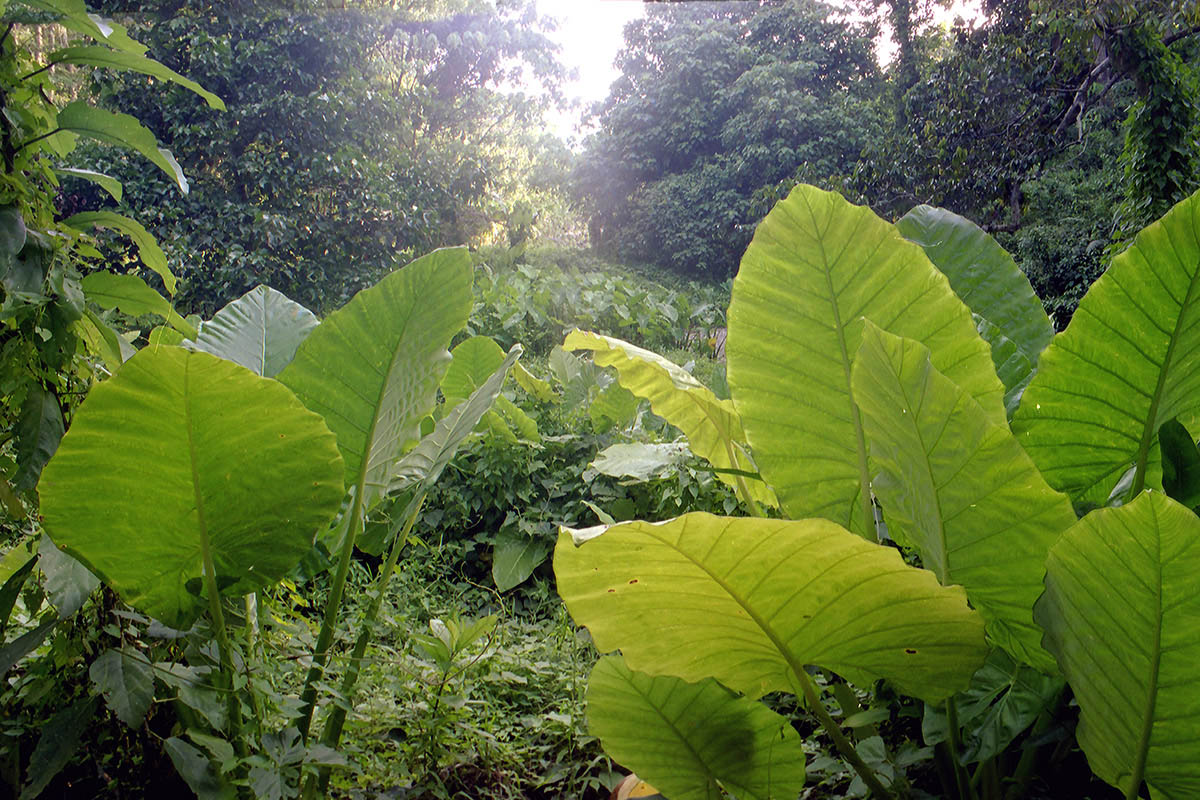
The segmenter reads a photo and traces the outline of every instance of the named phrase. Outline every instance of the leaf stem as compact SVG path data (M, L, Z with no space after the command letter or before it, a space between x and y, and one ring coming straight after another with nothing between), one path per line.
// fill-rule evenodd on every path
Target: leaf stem
M751 493L743 475L739 472L735 474L736 485L736 492L752 516L759 517L765 516L751 494ZM739 464L733 442L726 437L724 441L731 463L735 467Z
M343 702L334 706L325 723L321 737L321 743L335 750L339 742L347 715L347 707L351 704L365 653L370 641L373 628L381 608L387 585L395 569L400 555L427 496L427 492L423 492L406 506L403 528L393 540L387 560L371 586L370 603L364 615L356 642L339 690ZM315 787L319 793L325 793L332 769L329 765L322 765L319 769ZM309 792L315 785L311 776L305 786L305 797L316 797Z
M814 714L841 754L861 777L873 796L880 800L891 800L892 794L880 781L876 773L861 757L824 706L810 677L806 671L793 669L792 672L812 713Z
M948 735L946 740L957 789L960 800L977 800L977 795L960 760L962 749L961 734L955 700L952 696L946 702Z
M324 616L312 657L312 663L306 676L301 696L302 711L298 726L303 742L307 743L316 705L317 681L323 673L332 644L346 582L361 521L363 486L359 483L348 513L347 531L340 553L337 569L327 597Z

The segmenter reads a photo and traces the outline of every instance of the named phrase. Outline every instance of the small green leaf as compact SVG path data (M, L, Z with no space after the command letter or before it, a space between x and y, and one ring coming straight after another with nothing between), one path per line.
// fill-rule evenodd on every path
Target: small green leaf
M37 564L38 558L36 551L30 553L22 547L18 546L5 556L6 563L10 556L17 555L14 561L23 560L22 564L9 575L5 577L3 584L0 584L0 635L4 632L16 601L25 582Z
M19 209L15 206L6 206L0 209L0 279L3 279L11 268L15 258L25 246L27 231Z
M65 224L78 228L90 226L114 229L130 237L138 249L140 257L145 265L160 276L168 293L174 295L177 285L177 279L170 269L165 255L154 236L147 231L140 223L128 217L109 211L95 211L76 214L66 219Z
M157 166L176 183L183 195L188 193L188 183L178 163L170 152L160 146L151 131L130 115L111 112L91 106L82 100L76 100L58 112L57 120L59 128L108 144L127 147L139 152Z
M51 602L58 611L60 618L64 619L73 615L79 610L90 595L98 588L100 581L81 563L59 549L44 533L39 544L39 565L45 578L45 588Z
M13 482L14 490L23 491L33 488L37 483L44 467L56 450L65 430L62 412L55 394L39 385L30 387L15 427L18 470Z
M107 705L120 720L135 730L141 726L153 700L154 692L154 681L151 667L140 653L130 653L122 649L108 649L94 661L89 669L89 677L103 695Z
M548 542L531 537L520 532L503 531L496 536L493 553L492 577L499 591L507 591L524 582L545 559L550 552L551 546Z
M237 796L235 788L216 772L212 763L201 750L177 737L172 737L166 740L164 747L178 773L200 800L235 800Z

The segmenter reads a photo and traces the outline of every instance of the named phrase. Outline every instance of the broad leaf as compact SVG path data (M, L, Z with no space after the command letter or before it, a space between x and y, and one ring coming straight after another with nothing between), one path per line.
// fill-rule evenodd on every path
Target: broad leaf
M588 466L602 474L618 478L630 478L640 481L646 481L670 474L680 466L690 454L688 446L680 441L670 443L619 443L611 445L599 453Z
M38 562L37 548L24 545L18 545L8 552L0 562L0 635L4 632L16 602L26 581ZM33 544L31 539L29 544Z
M277 377L295 392L308 407L322 415L337 439L345 464L346 486L359 488L366 509L386 491L404 445L419 439L419 423L435 407L437 387L451 357L446 349L453 335L465 325L472 305L472 262L465 248L435 251L390 274L377 284L358 293L346 306L330 315L302 342L293 361Z
M27 230L19 208L14 205L0 207L0 280L4 279L11 268L16 257L24 247L27 239Z
M1145 779L1153 798L1192 798L1200 796L1200 697L1195 684L1196 663L1200 662L1200 637L1196 636L1200 609L1200 518L1158 491L1143 493L1124 507L1094 510L1063 535L1051 550L1047 563L1046 591L1034 614L1046 632L1045 647L1055 654L1081 709L1076 737L1096 775L1132 797Z
M154 680L152 668L141 653L128 652L123 649L109 649L100 655L89 668L89 677L103 695L107 706L123 722L131 728L139 728L150 708L154 694Z
M715 394L679 366L660 356L620 340L588 332L574 331L565 338L565 349L592 351L595 363L616 368L620 384L637 396L649 400L653 412L684 432L693 452L719 469L730 469L754 473L758 470L748 452L741 420L731 401L717 399ZM717 473L721 480L736 488L741 480L752 498L767 505L779 505L774 493L763 481Z
M522 389L542 403L555 403L559 399L548 382L535 376L521 364L517 363L513 371L517 383Z
M631 669L651 674L673 675L694 682L710 676L753 699L773 691L795 691L793 675L811 664L830 669L863 686L884 677L918 697L935 702L965 687L986 655L981 617L968 608L962 587L941 587L932 573L906 565L896 550L870 543L829 521L725 518L694 512L665 523L631 522L580 535L582 545L574 546L570 532L561 533L554 557L559 591L576 622L589 628L601 653L620 649Z
M71 31L83 34L123 52L139 55L143 54L147 48L129 37L125 27L109 19L89 12L83 0L19 0L25 5L56 15L60 24Z
M1033 622L1033 604L1041 594L1046 553L1059 535L1077 521L1069 499L1047 485L1004 423L989 419L977 402L930 365L928 348L912 340L894 336L867 322L853 370L852 384L861 410L874 464L881 470L873 485L894 539L917 548L924 566L934 572L942 584L962 584L975 608L988 620L989 637L1015 657L1052 674L1056 663L1041 647L1042 630Z
M26 656L41 644L60 620L57 612L51 611L42 615L37 621L36 627L0 647L0 677L2 677Z
M149 75L163 81L174 83L188 89L203 98L212 109L225 110L225 104L218 96L204 89L197 83L177 73L159 62L141 55L114 50L104 46L73 46L56 51L49 56L48 61L52 64L68 64L104 67L124 71L131 71Z
M89 274L82 279L82 287L88 299L105 309L116 309L132 316L155 314L165 318L171 326L190 338L197 337L196 328L174 310L165 298L136 275L118 274L101 271Z
M30 386L15 426L16 452L18 469L13 482L14 490L25 491L35 486L45 465L55 452L64 433L63 415L55 394L39 385Z
M1013 429L1049 483L1083 505L1103 504L1127 468L1135 467L1134 495L1142 489L1160 425L1176 417L1186 424L1200 409L1200 192L1176 205L1161 219L1140 232L1130 248L1113 259L1111 266L1090 288L1068 326L1045 351L1013 421Z
M81 212L65 220L65 224L78 228L92 226L116 230L130 237L138 249L139 255L144 265L159 275L168 293L173 295L177 287L177 278L170 269L165 255L154 236L139 223L131 218L109 211Z
M82 736L95 712L98 702L98 697L87 697L60 711L41 727L41 734L29 761L26 783L20 795L20 800L34 800L71 759L78 748Z
M266 585L285 574L310 548L315 532L329 522L342 496L342 468L332 435L285 387L208 354L163 347L139 351L113 378L93 387L39 484L45 528L55 542L107 581L129 604L176 628L186 628L204 608L200 590L204 548L209 548L219 581L230 594L241 594Z
M140 153L161 169L179 188L183 194L188 194L188 183L178 163L168 149L160 147L152 132L132 116L108 111L88 105L86 101L76 100L58 112L57 119L59 128L108 144L128 147Z
M921 205L911 210L895 224L904 237L920 245L937 268L946 275L952 288L968 307L985 322L979 330L991 347L993 360L998 374L1004 382L1006 408L1015 409L1021 393L1031 377L1041 353L1054 337L1054 329L1028 279L1011 257L994 239L974 223L944 209Z
M504 531L496 535L493 551L492 577L499 591L507 591L523 583L548 556L552 548L549 542L527 535L519 531Z
M1050 709L1064 687L1063 679L1049 677L1030 667L1015 661L1004 650L995 649L990 653L984 666L973 676L970 687L956 698L958 722L962 729L961 759L968 763L989 759L1001 753L1026 730L1031 726L1042 712ZM933 745L947 740L948 724L945 712L927 705L922 726L925 745Z
M196 348L241 365L258 375L274 377L291 362L298 347L319 323L313 313L276 290L260 285L228 304L215 314L211 320L202 324L195 344Z
M39 566L45 578L45 588L51 602L63 619L75 614L98 587L100 582L84 565L59 549L44 533L39 544Z
M859 346L862 316L890 332L920 341L931 349L933 364L980 403L989 420L1004 421L1003 386L995 374L988 345L978 336L970 312L921 249L868 209L850 205L842 196L799 185L758 227L735 280L728 316L728 381L749 442L764 479L774 488L788 517L826 517L874 540L874 523L869 493L870 465L859 412L850 382L852 360Z
M794 798L802 791L806 777L804 744L789 719L774 712L761 703L737 696L710 678L694 684L668 676L653 677L631 671L618 656L602 657L591 673L587 693L589 730L600 739L606 752L674 800L722 800L725 789L742 800L771 800L775 798Z
M449 403L455 403L468 397L488 379L505 359L505 353L495 341L486 336L473 336L456 345L451 352L453 359L446 371L441 383L441 389Z
M195 794L199 800L237 800L237 790L218 773L210 759L198 748L177 737L171 737L165 741L164 747L177 772Z

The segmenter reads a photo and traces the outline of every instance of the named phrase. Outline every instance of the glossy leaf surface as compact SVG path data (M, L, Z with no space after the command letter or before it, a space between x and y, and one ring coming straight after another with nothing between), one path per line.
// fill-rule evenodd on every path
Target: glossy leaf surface
M935 701L965 687L985 656L982 618L968 608L962 587L941 587L932 573L905 565L896 550L871 543L821 518L798 521L721 517L695 512L664 523L634 522L576 533L580 546L564 530L555 551L555 567L559 591L576 622L589 628L601 653L621 649L630 668L653 675L667 674L695 682L709 676L753 699L772 691L795 692L793 673L811 664L830 669L863 686L885 677L915 696Z
M1154 440L1161 424L1176 417L1185 423L1200 410L1200 197L1199 193L1178 204L1161 219L1140 232L1129 249L1114 258L1110 267L1090 288L1068 326L1045 351L1013 421L1014 431L1049 483L1079 503L1103 504L1122 475L1132 466L1143 473L1157 449ZM1134 491L1142 489L1135 478Z
M653 412L678 428L688 437L689 446L695 454L707 460L717 469L733 469L753 473L759 471L747 451L746 437L741 420L731 401L721 400L710 390L679 366L658 355L618 339L589 332L573 331L566 337L564 348L568 350L591 350L594 363L615 368L621 385L637 396L649 401ZM750 496L768 505L779 505L773 491L762 480L744 479ZM717 477L732 486L737 486L737 478L718 472Z
M668 676L653 677L631 671L617 655L600 659L590 675L587 694L589 728L615 760L630 769L673 800L721 800L723 787L743 800L766 800L797 797L805 785L805 756L801 739L789 720L758 702L737 696L711 678L694 684Z
M974 606L988 621L989 637L1017 658L1052 674L1057 669L1053 659L1041 646L1042 631L1033 621L1033 605L1042 592L1045 556L1058 536L1077 521L1068 497L1050 489L1004 423L989 419L976 402L931 365L927 348L917 342L888 334L868 322L855 362L852 379L875 465L880 469L872 488L882 504L892 538L917 548L924 566L934 572L942 584L962 584Z
M329 522L343 494L342 467L332 435L317 416L306 410L286 388L209 354L164 347L139 351L113 378L93 387L39 484L45 528L53 540L116 589L129 604L175 628L186 628L204 608L200 589L204 547L209 547L222 590L237 595L268 584L288 572L310 548L315 532Z
M195 345L197 349L240 364L256 374L273 378L292 360L298 347L319 323L313 313L276 290L260 285L225 306L214 315L211 321L202 324Z
M1200 796L1200 702L1195 681L1200 652L1197 622L1200 618L1200 518L1159 491L1144 493L1123 507L1095 510L1072 527L1052 548L1047 562L1046 593L1037 605L1036 618L1046 631L1046 647L1056 655L1081 710L1076 737L1097 777L1125 791L1147 782L1154 798L1191 798Z
M362 487L365 509L386 492L403 447L419 438L419 421L434 408L439 383L451 358L447 347L454 334L464 326L471 309L471 260L465 248L435 251L388 275L376 285L358 293L346 306L327 317L301 344L292 362L278 376L309 408L322 415L335 434L345 463L346 486Z
M851 206L842 196L799 185L758 227L735 280L728 316L728 382L756 461L789 517L824 517L874 539L868 491L870 468L859 412L850 383L851 367L859 342L863 316L889 332L919 340L931 349L933 364L980 403L989 419L1004 421L1003 386L995 374L988 345L978 336L970 312L921 249L866 208Z

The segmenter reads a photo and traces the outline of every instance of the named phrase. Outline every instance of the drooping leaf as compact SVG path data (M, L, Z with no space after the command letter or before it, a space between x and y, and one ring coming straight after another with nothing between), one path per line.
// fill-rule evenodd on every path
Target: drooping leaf
M58 611L60 618L67 618L75 614L83 605L89 596L98 588L100 581L81 563L62 551L43 533L39 547L39 566L45 578L45 588L51 602Z
M25 246L27 235L27 230L18 206L4 206L0 211L0 279L4 279L11 268L14 260Z
M276 290L260 285L225 306L208 322L202 324L195 344L196 348L241 365L264 377L274 377L292 360L298 347L319 323L313 313Z
M177 278L170 269L165 255L154 236L137 221L123 215L110 211L93 211L75 214L64 221L68 225L81 229L92 226L116 230L130 237L137 248L140 257L145 266L159 275L168 293L173 295L177 287Z
M101 271L86 275L82 281L82 287L88 299L105 309L117 309L132 316L155 314L166 319L171 326L190 338L197 337L197 329L174 310L165 298L136 275L118 274Z
M22 546L18 546L4 556L5 567L10 560L15 567L10 574L0 574L3 581L0 585L0 634L3 634L23 586L37 564L38 558L36 551L31 552Z
M183 194L187 195L189 187L182 170L170 151L160 147L152 132L132 116L108 111L88 105L86 101L76 100L58 112L57 121L60 129L91 138L106 144L128 147L140 153L161 169L178 187Z
M164 748L180 776L200 800L235 800L237 793L235 788L217 772L213 764L203 751L177 737L170 737L164 744Z
M163 81L174 83L188 89L203 98L210 107L219 110L225 110L225 104L218 96L206 90L196 82L177 73L159 62L141 55L114 50L104 46L72 46L52 52L47 60L52 64L68 64L104 67L124 71L131 71L149 75Z
M756 701L737 696L711 678L692 684L673 677L653 677L631 671L617 655L601 658L592 671L587 692L589 728L616 761L633 770L673 800L722 800L724 788L742 800L766 800L795 797L802 791L806 778L803 742L789 720Z
M719 469L730 469L755 473L758 469L748 452L741 420L731 401L721 400L681 367L658 355L620 340L588 332L572 331L563 343L566 349L592 351L595 363L616 368L620 383L635 395L648 400L652 411L682 431L694 453ZM774 492L760 480L743 479L750 496L767 505L778 505ZM738 478L718 472L719 479L737 488Z
M1163 487L1169 496L1181 503L1193 509L1200 505L1200 451L1196 442L1186 428L1176 420L1169 420L1159 429L1159 443L1162 457Z
M39 384L30 387L15 426L18 471L13 482L14 490L23 491L35 487L45 465L56 451L65 429L62 412L56 395Z
M108 175L90 170L64 167L55 167L54 172L60 175L79 178L97 184L107 192L116 202L120 203L123 196L123 184L117 179Z
M1162 218L1139 233L1130 248L1113 259L1111 266L1090 288L1068 326L1047 349L1013 419L1013 430L1049 483L1082 505L1103 504L1122 475L1133 465L1137 473L1132 486L1135 495L1146 483L1147 465L1156 451L1155 437L1162 424L1177 417L1186 424L1200 408L1200 192L1176 205Z
M1077 520L1068 497L1050 489L1004 423L989 419L977 402L930 365L929 350L917 342L888 334L867 322L851 377L875 465L881 470L873 484L893 538L918 549L924 566L934 572L942 584L962 584L975 608L987 619L989 637L1017 658L1051 674L1057 670L1053 659L1041 646L1042 630L1033 622L1033 604L1041 594L1046 554L1057 537Z
M123 52L139 55L145 53L147 48L129 37L125 27L109 19L89 12L83 0L19 0L25 5L56 15L60 23L69 30L83 34Z
M952 288L969 308L986 322L979 330L990 346L997 373L1004 382L1006 407L1014 410L1020 393L1031 377L1041 353L1054 337L1054 329L1028 279L1011 257L992 237L972 222L944 209L923 205L913 208L895 224L904 237L920 245L937 268L946 275Z
M1077 738L1095 775L1124 791L1137 790L1145 779L1154 798L1190 798L1200 796L1200 695L1195 688L1195 666L1200 659L1200 644L1196 623L1200 616L1200 518L1158 491L1145 492L1123 507L1094 510L1066 532L1051 550L1047 563L1046 592L1037 605L1034 616L1046 631L1045 645L1057 658L1081 710Z
M1050 707L1064 687L1062 679L1047 676L1035 669L1013 660L1004 650L994 649L981 669L973 676L970 687L956 698L958 721L963 730L961 757L966 763L986 760L1000 754L1019 736L1033 724L1039 715ZM946 740L948 732L946 712L927 705L922 728L925 745L933 745Z
M167 686L177 692L178 701L204 718L214 730L223 730L227 722L228 707L222 693L205 680L206 673L203 669L172 662L159 662L154 665L154 675Z
M26 782L21 792L20 800L34 800L71 759L78 748L82 735L95 712L99 697L89 697L77 702L57 713L41 727L41 734L30 759L26 774Z
M45 528L55 542L111 585L131 605L176 628L186 628L204 607L200 589L203 549L209 546L219 580L235 595L267 585L290 570L310 548L316 531L329 522L342 496L342 467L333 438L322 422L281 385L209 354L161 346L139 352L113 378L93 387L39 484ZM153 467L153 480L145 480L147 465Z
M602 432L615 428L619 430L631 427L635 422L640 401L635 395L617 381L613 381L594 395L587 410L595 431Z
M89 309L77 323L77 330L91 352L99 356L110 372L115 372L135 351L132 345L118 335L116 331Z
M307 406L321 415L335 434L344 460L347 486L360 487L366 509L385 493L404 445L419 438L420 420L434 408L438 386L451 357L446 349L453 335L465 325L472 305L472 262L465 248L435 251L390 274L374 286L358 293L346 306L330 315L302 342L293 360L277 378L294 391Z
M40 645L59 622L58 612L50 611L41 616L36 627L0 648L0 677L2 677L22 659Z
M516 364L523 351L520 345L514 345L504 360L494 371L466 400L459 403L438 422L432 432L421 439L417 445L398 462L389 490L393 493L404 491L420 483L427 487L436 482L463 442L468 438L499 395L508 372Z
M493 552L492 578L498 590L503 592L522 584L546 558L552 549L550 543L527 535L518 531L503 531L496 536Z
M537 377L518 362L513 371L517 384L541 403L553 403L559 401L557 396L548 382Z
M602 474L619 478L631 478L641 481L646 481L663 476L679 466L691 454L687 444L680 442L670 443L619 443L611 445L599 453L589 466Z
M862 686L881 678L894 681L911 694L935 702L965 687L986 655L981 617L968 608L962 587L942 587L932 573L905 565L896 550L870 543L829 521L726 518L695 512L664 523L631 522L581 534L579 547L565 529L560 536L554 562L559 591L576 622L588 627L601 653L620 649L631 669L655 675L673 675L692 682L711 677L753 699L772 691L795 691L793 673L811 664L829 669Z
M122 649L108 649L93 662L89 669L89 677L102 694L109 709L123 722L131 728L139 728L150 708L154 694L154 680L151 666L140 653L132 653Z
M728 382L762 477L774 488L788 517L825 517L874 540L874 523L869 494L870 466L859 412L850 383L852 361L860 340L863 316L891 333L916 339L930 348L934 365L981 404L989 420L1004 421L1003 386L995 374L988 345L978 336L970 312L919 246L905 240L894 227L877 217L870 209L850 205L840 195L800 185L760 223L735 279L728 317Z

